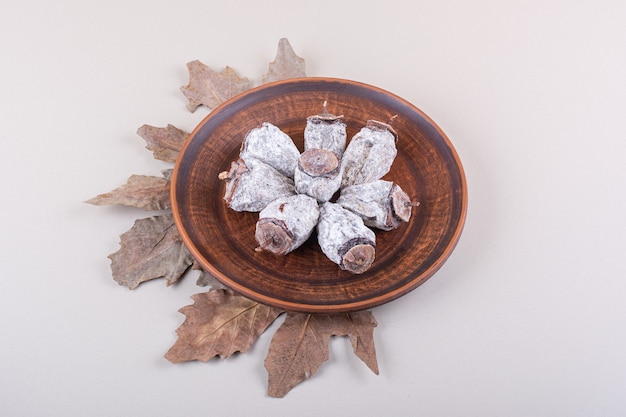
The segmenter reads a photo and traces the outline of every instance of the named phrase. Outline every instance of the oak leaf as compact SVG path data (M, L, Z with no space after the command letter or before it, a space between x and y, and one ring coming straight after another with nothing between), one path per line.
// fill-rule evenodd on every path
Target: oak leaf
M222 289L226 288L220 281L209 272L204 269L200 269L200 274L197 279L196 285L204 287L208 287L214 289Z
M164 277L168 286L177 282L180 278L194 262L194 258L184 244L176 227L171 213L136 220L132 228L128 231L121 235L120 250L110 255L112 272L114 280L130 289L136 288L140 283L150 280Z
M131 175L125 184L107 193L101 194L93 198L86 201L86 203L100 206L105 205L123 205L135 207L147 210L165 210L171 208L170 195L170 188L171 170L163 171L163 177L139 175Z
M329 359L329 341L331 336L347 336L351 339L353 349L356 355L363 360L374 373L379 374L373 337L373 330L377 325L376 321L370 311L363 311L343 314L316 314L288 313L282 325L278 328L271 341L269 352L265 360L265 366L268 372L268 395L275 397L283 397L296 385L314 375L320 365Z
M246 77L240 77L231 67L226 66L224 70L219 73L197 60L187 63L189 74L189 82L187 86L181 87L181 90L188 100L187 108L193 113L200 105L213 109L236 95L251 88L252 84Z
M161 171L163 178L169 182L171 182L173 173L173 169L167 169Z
M216 356L227 358L237 352L244 352L248 350L262 333L269 327L282 311L278 309L261 304L239 295L229 290L219 289L193 295L194 303L178 310L186 316L185 321L177 330L178 339L165 355L166 359L173 363L195 360L207 361Z
M192 270L196 270L201 271L197 279L196 284L197 286L208 287L208 289L227 289L213 274L203 268L200 263L196 259L192 265Z
M146 148L153 152L154 158L160 160L168 162L176 162L177 157L184 144L185 141L190 134L170 124L163 128L148 125L144 125L137 129L137 134L145 140L147 144Z
M277 54L274 61L269 64L268 72L263 76L261 81L263 84L276 81L293 78L306 77L306 68L304 59L296 55L287 38L283 38L279 40Z

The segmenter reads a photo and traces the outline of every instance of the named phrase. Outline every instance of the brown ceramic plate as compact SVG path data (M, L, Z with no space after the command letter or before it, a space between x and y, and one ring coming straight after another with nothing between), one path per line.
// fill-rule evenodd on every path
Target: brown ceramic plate
M241 94L212 111L193 131L180 154L173 175L172 199L175 221L185 243L202 266L228 287L256 301L292 311L317 312L340 312L366 309L393 300L419 286L439 269L453 251L463 228L467 205L466 182L460 161L450 141L428 116L407 101L381 89L353 81L324 78L302 78L267 84ZM391 170L384 178L398 183L414 201L420 201L409 222L392 231L377 231L376 260L367 272L357 275L343 271L321 252L314 235L301 247L285 256L277 256L267 252L257 252L254 234L258 214L236 212L228 208L223 199L225 184L217 178L220 172L228 170L231 162L237 159L240 146L248 131L266 121L277 126L290 135L301 151L307 116L321 113L323 101L328 101L328 112L344 115L349 139L370 119L386 121L397 115L392 125L398 134L398 153Z

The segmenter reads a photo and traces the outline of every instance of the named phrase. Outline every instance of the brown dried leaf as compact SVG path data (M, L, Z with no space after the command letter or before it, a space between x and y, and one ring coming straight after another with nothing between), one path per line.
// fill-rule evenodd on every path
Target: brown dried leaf
M166 279L168 286L175 283L194 262L192 255L185 246L175 226L172 214L165 214L142 219L138 219L130 230L121 235L120 249L109 256L114 280L130 289L134 289L142 282L162 277Z
M178 339L165 355L166 359L173 363L195 360L207 361L216 356L227 358L237 352L246 352L256 340L272 323L281 314L281 310L261 304L227 290L219 289L193 295L194 304L183 307L179 311L187 316L183 324L177 329Z
M251 82L246 78L241 78L232 68L227 66L220 74L199 61L195 60L187 64L189 75L189 85L180 88L189 101L187 107L192 113L196 110L198 106L203 105L212 109L234 96L252 87Z
M197 279L196 285L203 287L210 287L207 289L227 289L227 287L222 284L217 278L208 271L203 268L197 260L195 260L192 266L192 270L197 270L201 272Z
M268 394L273 397L283 397L294 387L314 374L322 363L329 359L328 345L331 336L349 336L355 354L364 361L373 372L379 374L373 337L373 330L377 323L370 311L339 314L313 314L289 313L272 338L269 351L265 361L265 366L268 372Z
M263 76L261 81L263 84L275 81L293 78L306 77L306 73L305 60L295 54L295 52L286 37L279 40L277 54L274 61L269 64L268 72Z
M177 157L185 141L190 134L169 124L164 128L156 127L148 125L143 125L137 130L137 134L147 142L146 148L153 152L154 158L168 162L176 162Z
M169 182L171 182L173 171L173 169L168 169L160 171L162 174L164 179L165 179Z
M225 289L226 287L215 277L209 272L203 269L200 269L200 274L196 281L196 285L204 287L208 287L212 289Z
M373 329L377 326L377 322L370 311L361 311L363 312L350 313L345 316L347 320L344 321L344 332L336 335L348 336L350 340L355 355L361 359L368 367L373 372L378 376L379 372L373 335Z
M171 208L170 197L170 178L171 174L169 170L163 172L163 177L148 176L140 175L132 175L123 186L117 188L108 193L101 194L93 198L86 201L86 203L100 206L105 205L123 205L135 207L147 210L163 210Z

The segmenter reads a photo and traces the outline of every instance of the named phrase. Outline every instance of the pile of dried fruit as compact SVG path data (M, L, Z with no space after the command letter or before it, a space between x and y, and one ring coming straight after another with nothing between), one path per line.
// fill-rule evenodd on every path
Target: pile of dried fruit
M370 227L390 231L410 219L412 207L416 205L396 183L380 179L390 170L397 153L396 146L397 134L389 124L371 120L346 145L347 135L343 117L328 113L325 101L323 113L308 117L304 133L304 152L300 153L292 138L268 121L248 132L242 144L238 160L233 162L229 171L220 173L219 178L226 181L225 200L232 210L259 212L255 235L260 249L284 256L306 242L317 226L317 240L324 254L343 269L358 274L365 272L372 264L375 258L376 237ZM340 196L333 203L333 198L338 192Z

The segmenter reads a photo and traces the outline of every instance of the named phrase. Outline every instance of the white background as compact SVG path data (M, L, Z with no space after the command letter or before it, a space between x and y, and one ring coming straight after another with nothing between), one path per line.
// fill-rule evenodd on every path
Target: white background
M230 1L45 1L3 0L0 6L0 219L0 413L4 416L342 416L626 416L626 163L626 3L620 0L434 1L295 0ZM330 359L313 378L299 385L283 399L267 398L264 360L276 323L249 352L230 359L172 365L162 356L176 340L175 330L185 317L176 310L191 302L189 296L200 291L193 275L169 289L161 279L130 291L112 281L107 255L118 250L119 236L146 213L131 208L89 206L82 201L122 185L131 174L157 175L167 164L154 160L135 130L144 123L162 127L170 123L189 132L208 112L189 113L179 87L188 83L186 62L197 59L219 71L228 65L258 83L273 58L279 38L288 37L297 54L306 59L308 75L347 78L382 87L414 103L436 121L453 142L465 167L470 192L466 228L452 257L425 285L396 301L374 309L379 325L375 332L381 375L375 376L352 353L347 338L332 339Z

